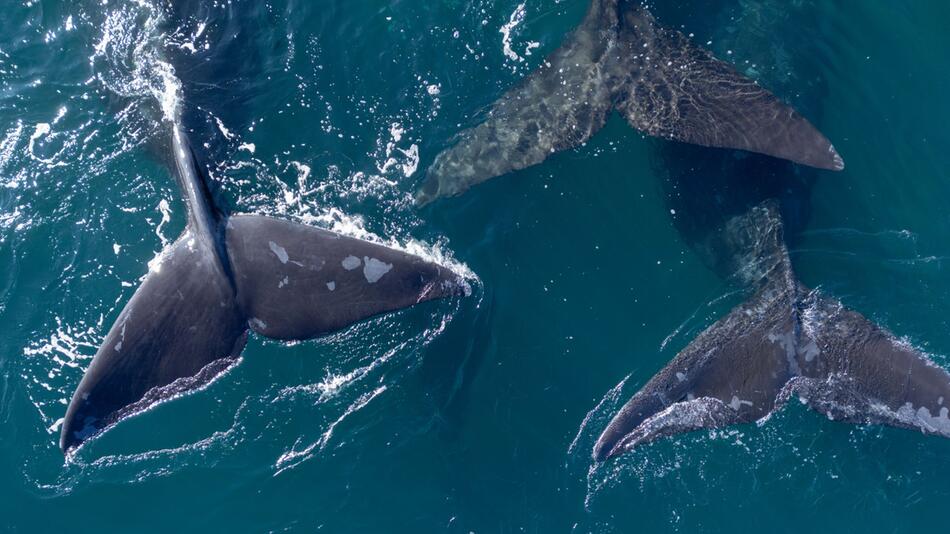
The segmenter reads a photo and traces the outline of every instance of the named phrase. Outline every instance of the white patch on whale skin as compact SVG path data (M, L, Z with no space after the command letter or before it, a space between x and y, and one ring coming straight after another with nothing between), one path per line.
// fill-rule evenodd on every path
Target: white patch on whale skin
M289 277L286 276L279 282L278 287L278 288L282 288L288 284L289 284Z
M258 318L255 317L250 319L250 324L258 330L265 330L267 327L266 323L262 320Z
M743 405L754 406L752 402L739 399L739 397L734 395L731 400L728 406L734 410L738 411Z
M680 372L676 372L675 376L679 382L682 382L686 380L686 376L684 373Z
M795 375L801 375L802 373L796 357L797 352L796 347L795 333L790 331L784 334L780 334L770 333L766 338L771 342L779 345L786 351L786 358L788 362L790 371Z
M158 253L147 263L150 273L160 273L162 265L166 257L166 251L168 250L167 248L162 251Z
M353 270L357 268L361 265L361 260L357 257L350 255L343 259L341 263L342 267L348 271Z
M113 349L117 352L121 352L125 337L127 324L127 319L123 322L120 334L120 340L116 344Z
M950 411L947 407L941 407L937 416L933 415L927 407L921 406L915 410L912 403L908 402L896 411L896 412L889 410L884 406L874 406L879 415L882 413L905 424L919 428L923 432L928 432L945 436L950 436L950 417L947 416Z
M286 264L289 260L289 256L285 249L279 245L270 240L269 245L270 250L274 253L282 264Z
M375 258L364 257L365 265L363 271L364 275L369 283L375 283L393 268L393 264L388 264Z
M321 223L324 228L338 234L381 245L419 257L424 260L436 264L449 270L464 280L476 283L480 283L478 276L466 265L457 261L439 245L432 245L422 241L412 240L401 242L394 240L384 240L379 236L366 230L363 222L360 218L345 215L337 209L333 209L328 214L315 217L312 219ZM466 295L471 295L471 285L467 281L464 286Z
M798 352L800 355L804 355L805 361L810 363L818 356L820 355L820 350L815 341L811 339L808 344L803 347L799 347Z
M336 285L335 281L331 281L326 283L326 285L329 291L335 291Z

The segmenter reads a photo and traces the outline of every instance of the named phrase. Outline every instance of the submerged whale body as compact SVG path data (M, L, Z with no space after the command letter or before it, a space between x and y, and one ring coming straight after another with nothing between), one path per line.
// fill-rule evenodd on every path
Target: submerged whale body
M832 420L863 424L886 424L950 438L950 375L915 348L829 296L806 287L795 276L786 245L803 226L810 211L810 191L816 172L786 162L754 155L738 158L728 153L680 144L658 143L654 152L657 174L663 177L667 200L677 214L673 221L683 238L713 271L751 294L751 298L702 332L630 399L608 424L593 449L594 460L604 460L655 440L685 432L762 420L794 397ZM763 47L740 19L737 32L717 37L718 42L756 39L750 51L756 64L775 64L783 52L779 43ZM813 115L821 107L820 80L799 90L799 100L805 99ZM758 24L779 25L788 4L779 4L768 19L753 15Z
M796 395L811 407L836 420L887 424L950 437L950 375L915 349L836 301L804 286L796 279L785 243L787 222L800 223L808 201L808 186L788 180L792 162L826 170L842 170L845 164L828 140L801 115L754 82L675 31L661 27L642 3L626 0L593 0L584 20L540 67L495 102L485 122L460 134L458 143L438 155L416 196L418 205L461 193L482 181L543 162L550 154L578 146L595 134L614 110L623 115L633 127L649 135L682 143L663 143L663 162L677 186L671 187L693 209L675 209L681 232L713 269L752 291L752 298L703 332L634 396L610 422L594 446L593 457L598 462L664 436L761 419ZM747 155L750 165L703 164L693 156L738 160L733 154L698 147L731 148L769 156ZM742 181L737 188L727 187L730 179Z
M841 170L845 164L829 141L803 117L752 80L737 72L734 67L691 43L683 34L660 26L649 11L638 2L627 0L593 0L584 20L539 67L494 104L485 122L460 134L458 143L438 155L415 198L420 206L442 197L457 195L488 179L539 164L553 153L581 145L603 127L613 110L624 116L632 127L650 136L710 147L741 149L785 159L822 169Z
M176 176L185 195L189 221L183 235L165 250L117 318L82 379L68 407L62 427L60 446L66 452L126 417L139 412L157 402L203 386L237 361L249 329L272 339L306 340L340 329L374 315L405 308L424 301L469 293L468 284L451 270L402 251L293 222L255 215L228 216L217 209L178 117L173 121L172 148Z
M715 247L736 252L732 259L737 282L753 290L753 296L699 335L620 409L595 443L592 456L599 462L657 439L685 432L761 420L796 396L809 407L836 421L884 424L950 437L950 376L913 347L832 298L804 286L795 276L787 251L778 201L772 199L752 208L748 213L732 218L709 236Z

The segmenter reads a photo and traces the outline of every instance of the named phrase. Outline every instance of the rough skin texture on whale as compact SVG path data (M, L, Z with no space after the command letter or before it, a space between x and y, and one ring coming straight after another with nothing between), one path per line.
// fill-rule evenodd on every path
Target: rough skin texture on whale
M614 44L617 13L615 3L595 1L585 19L565 40L562 46L550 55L539 68L502 96L492 107L486 120L477 126L460 134L460 141L453 147L440 154L428 171L426 183L416 196L417 203L424 204L441 197L454 196L485 180L540 163L553 153L577 146L586 141L603 126L611 108L611 78L607 57Z
M415 198L420 206L440 198L459 195L480 182L540 163L554 153L579 146L600 130L613 110L620 112L633 127L648 135L706 146L740 149L757 152L824 169L843 170L844 163L829 141L802 116L731 66L689 42L681 33L661 27L647 10L636 3L613 0L594 0L584 20L538 68L494 103L484 122L459 134L457 143L437 156Z
M795 396L831 419L857 423L885 424L950 437L950 421L947 404L950 400L950 375L918 351L835 300L806 289L795 279L783 240L781 220L775 202L767 202L730 221L709 239L745 250L736 261L747 266L736 275L756 289L753 297L702 333L634 395L607 426L594 447L593 458L602 461L659 438L693 430L719 427L761 419Z
M843 170L844 163L829 141L796 111L779 100L752 80L738 73L732 65L716 58L709 52L694 45L682 33L662 28L645 8L626 10L620 32L618 61L627 76L618 84L617 109L633 127L649 135L703 146L740 149L769 155L809 166L831 170Z

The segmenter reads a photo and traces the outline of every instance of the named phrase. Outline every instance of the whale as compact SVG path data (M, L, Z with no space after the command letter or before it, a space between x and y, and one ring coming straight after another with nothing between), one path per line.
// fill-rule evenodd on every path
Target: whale
M736 254L729 259L735 269L731 280L753 295L703 332L642 387L611 419L591 451L594 461L604 461L661 438L692 431L767 420L770 415L794 398L832 420L862 424L879 424L918 430L922 433L950 437L950 375L910 344L828 295L805 286L796 278L785 241L781 204L775 199L768 199L710 232L709 246Z
M807 287L796 277L788 249L807 222L816 171L755 154L741 157L719 151L674 143L656 143L652 155L656 174L662 177L666 199L681 237L713 272L750 297L697 336L621 407L600 435L591 453L595 462L615 457L656 440L687 432L765 420L793 398L832 420L860 424L882 424L950 438L947 403L950 399L950 375L916 348L824 292ZM730 19L733 31L718 31L714 40L735 49L741 46L751 64L776 66L786 55L779 42L764 46L756 35L776 35L774 28L792 8L787 3L765 3L740 12L755 22ZM819 79L799 88L797 99L816 117L820 115L823 83ZM755 45L742 44L743 39L752 39Z
M159 403L203 387L238 363L249 332L282 341L308 340L339 330L370 317L436 299L468 295L471 290L465 278L443 266L400 250L287 220L251 214L228 214L214 198L208 176L200 164L181 119L181 96L174 111L163 119L169 127L168 158L187 207L187 224L181 236L150 263L147 275L118 315L78 385L63 419L59 445L67 455L123 420Z
M649 136L708 147L735 149L764 154L821 169L842 170L845 162L832 145L807 119L764 88L681 33L662 26L645 6L633 0L592 0L584 19L538 67L494 103L483 122L458 134L457 142L437 155L415 195L416 205L423 206L441 198L455 196L484 181L539 164L554 153L580 146L600 130L614 111L623 116L633 128Z
M661 438L691 431L762 420L794 398L834 420L890 425L950 437L950 375L914 347L834 298L801 284L795 274L786 244L807 217L812 170L843 171L845 163L832 144L806 118L736 68L690 42L682 33L663 27L642 3L624 0L593 0L583 21L539 67L496 101L482 123L459 134L456 143L437 155L415 197L418 205L461 194L481 182L541 163L552 154L581 145L595 134L615 110L640 132L659 139L653 159L667 187L667 198L680 233L709 267L752 296L708 328L651 379L612 418L592 448L593 461L601 462Z

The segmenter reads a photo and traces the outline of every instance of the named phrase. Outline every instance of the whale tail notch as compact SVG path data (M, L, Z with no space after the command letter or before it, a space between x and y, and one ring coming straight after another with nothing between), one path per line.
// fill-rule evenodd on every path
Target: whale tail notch
M754 296L700 334L621 408L599 437L592 452L594 460L600 462L661 438L692 431L757 421L769 415L795 396L830 419L861 424L885 424L950 437L950 420L946 403L950 403L950 373L932 363L926 356L856 312L845 309L840 302L805 288L795 279L781 235L781 220L773 203L767 203L731 220L714 239L747 246L746 268L736 274L745 282L757 281Z
M459 195L480 182L541 163L552 154L581 145L603 127L610 113L616 110L643 134L699 145L757 152L823 169L842 170L845 164L830 142L801 115L730 65L691 43L682 33L659 26L647 9L634 2L611 0L593 0L584 20L539 67L495 102L484 122L459 134L458 142L437 156L414 200L421 206L442 197Z

